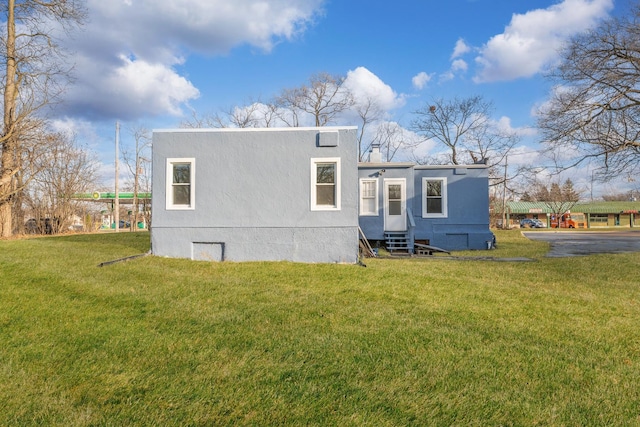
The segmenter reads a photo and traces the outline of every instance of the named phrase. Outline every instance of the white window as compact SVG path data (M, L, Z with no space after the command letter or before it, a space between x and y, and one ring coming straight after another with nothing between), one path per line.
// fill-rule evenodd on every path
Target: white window
M311 210L340 210L340 158L313 158L311 162Z
M375 179L360 179L360 216L378 216L378 181Z
M195 193L195 158L167 158L166 179L166 207L169 210L182 209L195 209Z
M422 193L422 204L423 218L447 217L447 178L423 178Z

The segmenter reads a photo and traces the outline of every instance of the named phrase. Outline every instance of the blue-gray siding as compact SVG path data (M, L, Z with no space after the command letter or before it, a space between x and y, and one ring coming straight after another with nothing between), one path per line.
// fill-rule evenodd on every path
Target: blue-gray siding
M487 249L487 241L493 240L493 235L489 229L488 169L484 165L458 166L418 166L406 163L380 163L374 164L362 163L359 167L359 178L377 178L379 195L379 214L375 216L360 216L360 225L369 240L384 240L384 179L404 178L406 182L407 207L416 227L411 227L408 220L408 230L413 240L428 240L430 245L449 250ZM422 181L424 177L431 178L447 177L447 216L443 218L423 218L422 211ZM383 173L379 174L384 169Z
M252 130L238 129L155 131L153 137L153 195L152 250L155 255L196 259L221 259L233 261L284 260L307 262L356 262L358 247L358 219L357 158L356 127L339 128L301 128ZM337 211L311 211L311 158L341 158L341 209ZM167 210L165 205L166 187L166 158L195 158L195 210Z

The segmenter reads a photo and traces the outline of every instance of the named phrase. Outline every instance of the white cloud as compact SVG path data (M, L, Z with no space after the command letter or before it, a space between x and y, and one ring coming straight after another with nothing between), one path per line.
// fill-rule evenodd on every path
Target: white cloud
M383 110L388 111L403 106L405 102L404 97L399 95L388 85L383 82L380 78L364 67L359 67L354 70L348 71L344 85L350 89L355 98L356 102L366 102L370 100L374 101L377 106Z
M68 113L80 116L88 116L92 118L120 118L129 120L134 119L142 115L161 115L165 114L180 115L182 104L198 97L200 92L184 77L177 74L170 64L151 63L144 60L120 56L120 64L114 64L109 69L95 70L95 66L87 66L86 71L93 70L97 72L79 80L71 89L67 97L68 107Z
M80 120L75 120L68 117L49 121L49 125L52 132L58 132L71 135L77 135L84 143L97 141L99 138L94 127L89 122Z
M471 47L467 45L465 41L461 38L457 40L457 41L452 54L451 57L452 60L461 56L471 51Z
M458 73L465 73L468 69L468 64L465 60L461 59L456 59L452 61L450 69L445 72L440 74L439 79L439 83L447 82L454 79Z
M323 0L237 0L233 2L226 0L122 0L118 1L88 0L87 5L91 17L80 33L70 43L70 49L74 51L76 81L66 98L66 103L58 113L80 115L94 119L114 119L132 120L147 115L179 115L183 104L197 97L199 91L180 70L189 54L196 53L207 55L223 54L235 47L248 44L267 52L282 40L290 40L305 30L322 11Z
M134 2L106 2L102 0L89 0L88 4L91 15L91 21L89 31L95 37L105 40L117 41L121 45L129 48L135 55L151 59L154 54L163 54L168 49L175 50L180 48L207 54L215 54L224 53L237 46L246 43L268 51L280 40L293 38L306 28L320 12L324 0L239 0L232 2L225 0L138 0Z
M509 152L508 159L509 166L513 168L524 167L531 167L535 165L541 165L539 173L547 173L542 165L547 165L549 160L544 157L542 152L526 145L520 145L515 147Z
M502 116L494 123L495 127L507 133L514 133L521 137L531 137L537 135L538 133L536 128L528 127L520 127L514 128L512 125L511 118L506 116Z
M414 88L421 90L430 82L433 76L433 74L428 74L425 72L420 72L412 78L412 83Z
M467 70L468 66L467 62L461 59L457 59L452 62L451 70L454 72L459 71L463 72Z
M441 83L452 80L455 78L455 74L450 70L447 71L447 72L440 74L439 78L439 82Z
M125 109L131 109L136 110L146 105L150 114L160 114L164 112L175 115L180 115L179 104L195 98L199 95L198 91L191 83L164 64L150 63L143 60L132 60L121 55L122 65L111 72L104 81L108 87L117 88L117 93L124 95L133 102L133 106L121 106Z
M562 43L568 38L591 27L601 19L606 18L613 7L613 0L565 0L546 9L538 9L522 14L514 14L510 23L505 29L504 33L492 37L481 49L476 61L480 69L473 80L477 82L503 81L532 76L557 60L558 50Z

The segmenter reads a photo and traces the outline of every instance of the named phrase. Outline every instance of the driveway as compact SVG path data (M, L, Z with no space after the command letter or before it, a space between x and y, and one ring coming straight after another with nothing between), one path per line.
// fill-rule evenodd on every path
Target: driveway
M549 257L562 257L581 256L602 253L617 253L640 252L640 230L608 231L595 232L583 231L566 231L531 231L523 232L524 236L532 240L538 240L550 242L551 246L551 251L546 255Z

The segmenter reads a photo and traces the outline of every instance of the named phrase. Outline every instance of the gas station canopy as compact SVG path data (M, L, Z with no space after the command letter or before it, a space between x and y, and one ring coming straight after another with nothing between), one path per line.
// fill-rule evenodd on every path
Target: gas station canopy
M79 193L73 194L72 198L76 200L89 201L95 201L109 203L114 203L116 196L115 192L103 192L95 191L91 193ZM118 192L118 202L121 204L133 204L134 196L134 192ZM142 202L151 200L151 192L139 192L137 195L138 200Z

